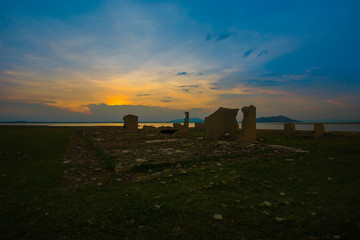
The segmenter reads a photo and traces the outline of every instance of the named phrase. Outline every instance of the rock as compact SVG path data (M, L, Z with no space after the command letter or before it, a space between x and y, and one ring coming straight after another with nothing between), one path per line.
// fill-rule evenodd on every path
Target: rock
M226 133L230 134L229 138L235 138L236 136L236 131L237 123L236 116L238 112L239 109L232 109L220 107L220 108L213 113L207 117L205 117L204 128L205 126L205 138L208 139L212 139L223 138Z
M135 160L139 163L147 162L147 160L145 159L138 158Z
M115 166L115 172L116 174L120 173L124 173L129 172L132 170L133 166L124 166L120 164L119 164Z
M276 216L275 221L279 222L283 222L287 219L285 218L283 218L277 217Z
M121 182L123 180L121 178L117 178L116 180L117 182Z
M223 218L222 214L214 214L213 217L214 219L219 220L223 220Z
M256 140L256 107L252 105L248 106L246 106L241 109L243 113L242 128L242 135L241 142L255 142Z
M129 114L123 117L124 123L124 128L127 130L137 130L138 128L138 116Z
M150 126L144 125L142 129L142 130L147 131L155 131L158 129L156 127L152 126Z
M263 207L264 206L268 207L273 205L269 202L267 201L263 201L265 202L258 204Z
M173 123L173 128L176 129L180 129L182 126L182 124L178 123Z

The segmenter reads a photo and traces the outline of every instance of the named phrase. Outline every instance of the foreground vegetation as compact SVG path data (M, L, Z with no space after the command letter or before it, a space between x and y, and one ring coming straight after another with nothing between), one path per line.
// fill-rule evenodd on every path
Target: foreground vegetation
M164 175L147 181L115 181L118 177L110 168L111 179L99 184L95 183L76 188L63 188L63 172L72 167L63 164L72 128L50 127L7 127L1 126L0 134L0 239L255 239L358 239L360 235L360 159L360 138L335 135L317 139L305 136L284 137L277 132L263 131L257 135L267 144L274 144L299 148L310 152L294 154L291 158L281 155L277 158L256 158L237 162L237 156L227 157L231 165L224 162L210 165L204 164L200 167ZM186 164L194 164L219 161L217 156L198 159L189 159ZM202 134L194 131L193 136Z

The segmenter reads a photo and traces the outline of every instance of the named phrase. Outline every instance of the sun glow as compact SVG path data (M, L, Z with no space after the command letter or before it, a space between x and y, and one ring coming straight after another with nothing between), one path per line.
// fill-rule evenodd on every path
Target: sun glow
M106 104L109 105L129 105L133 103L129 101L124 98L124 97L113 96L108 98L110 99L106 101Z

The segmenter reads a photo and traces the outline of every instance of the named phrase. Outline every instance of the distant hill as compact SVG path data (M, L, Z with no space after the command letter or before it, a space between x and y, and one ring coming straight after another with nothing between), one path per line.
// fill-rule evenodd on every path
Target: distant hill
M199 118L189 118L189 122L191 123L200 122L200 123L204 122L204 120ZM184 122L184 118L182 119L177 119L169 121L166 122L168 123L182 123Z
M257 117L256 122L300 122L300 121L289 118L285 116L279 115L279 116L263 117L258 118Z

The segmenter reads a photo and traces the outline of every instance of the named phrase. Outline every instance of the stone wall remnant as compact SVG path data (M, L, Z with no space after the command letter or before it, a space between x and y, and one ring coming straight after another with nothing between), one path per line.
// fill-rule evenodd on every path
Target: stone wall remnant
M173 123L173 128L176 129L180 129L182 126L182 124L178 123Z
M189 130L189 112L185 112L185 116L184 123L178 130L176 133L177 134L187 134Z
M204 128L205 126L205 138L207 139L228 138L232 138L232 139L236 138L236 128L237 122L236 117L239 110L240 109L232 109L220 107L220 108L213 113L207 117L205 117Z
M245 106L241 109L243 113L242 128L242 135L241 142L255 142L256 140L256 107L252 105L248 106Z
M318 138L322 137L325 133L325 131L324 124L320 123L314 123L314 138Z
M142 129L145 131L155 131L158 129L156 127L152 126L144 125Z
M287 135L295 135L295 124L293 123L284 123L284 134Z
M123 117L124 123L124 128L127 130L137 130L138 128L138 116L130 114L127 115Z
M195 129L200 130L204 130L204 123L200 122L195 122Z

